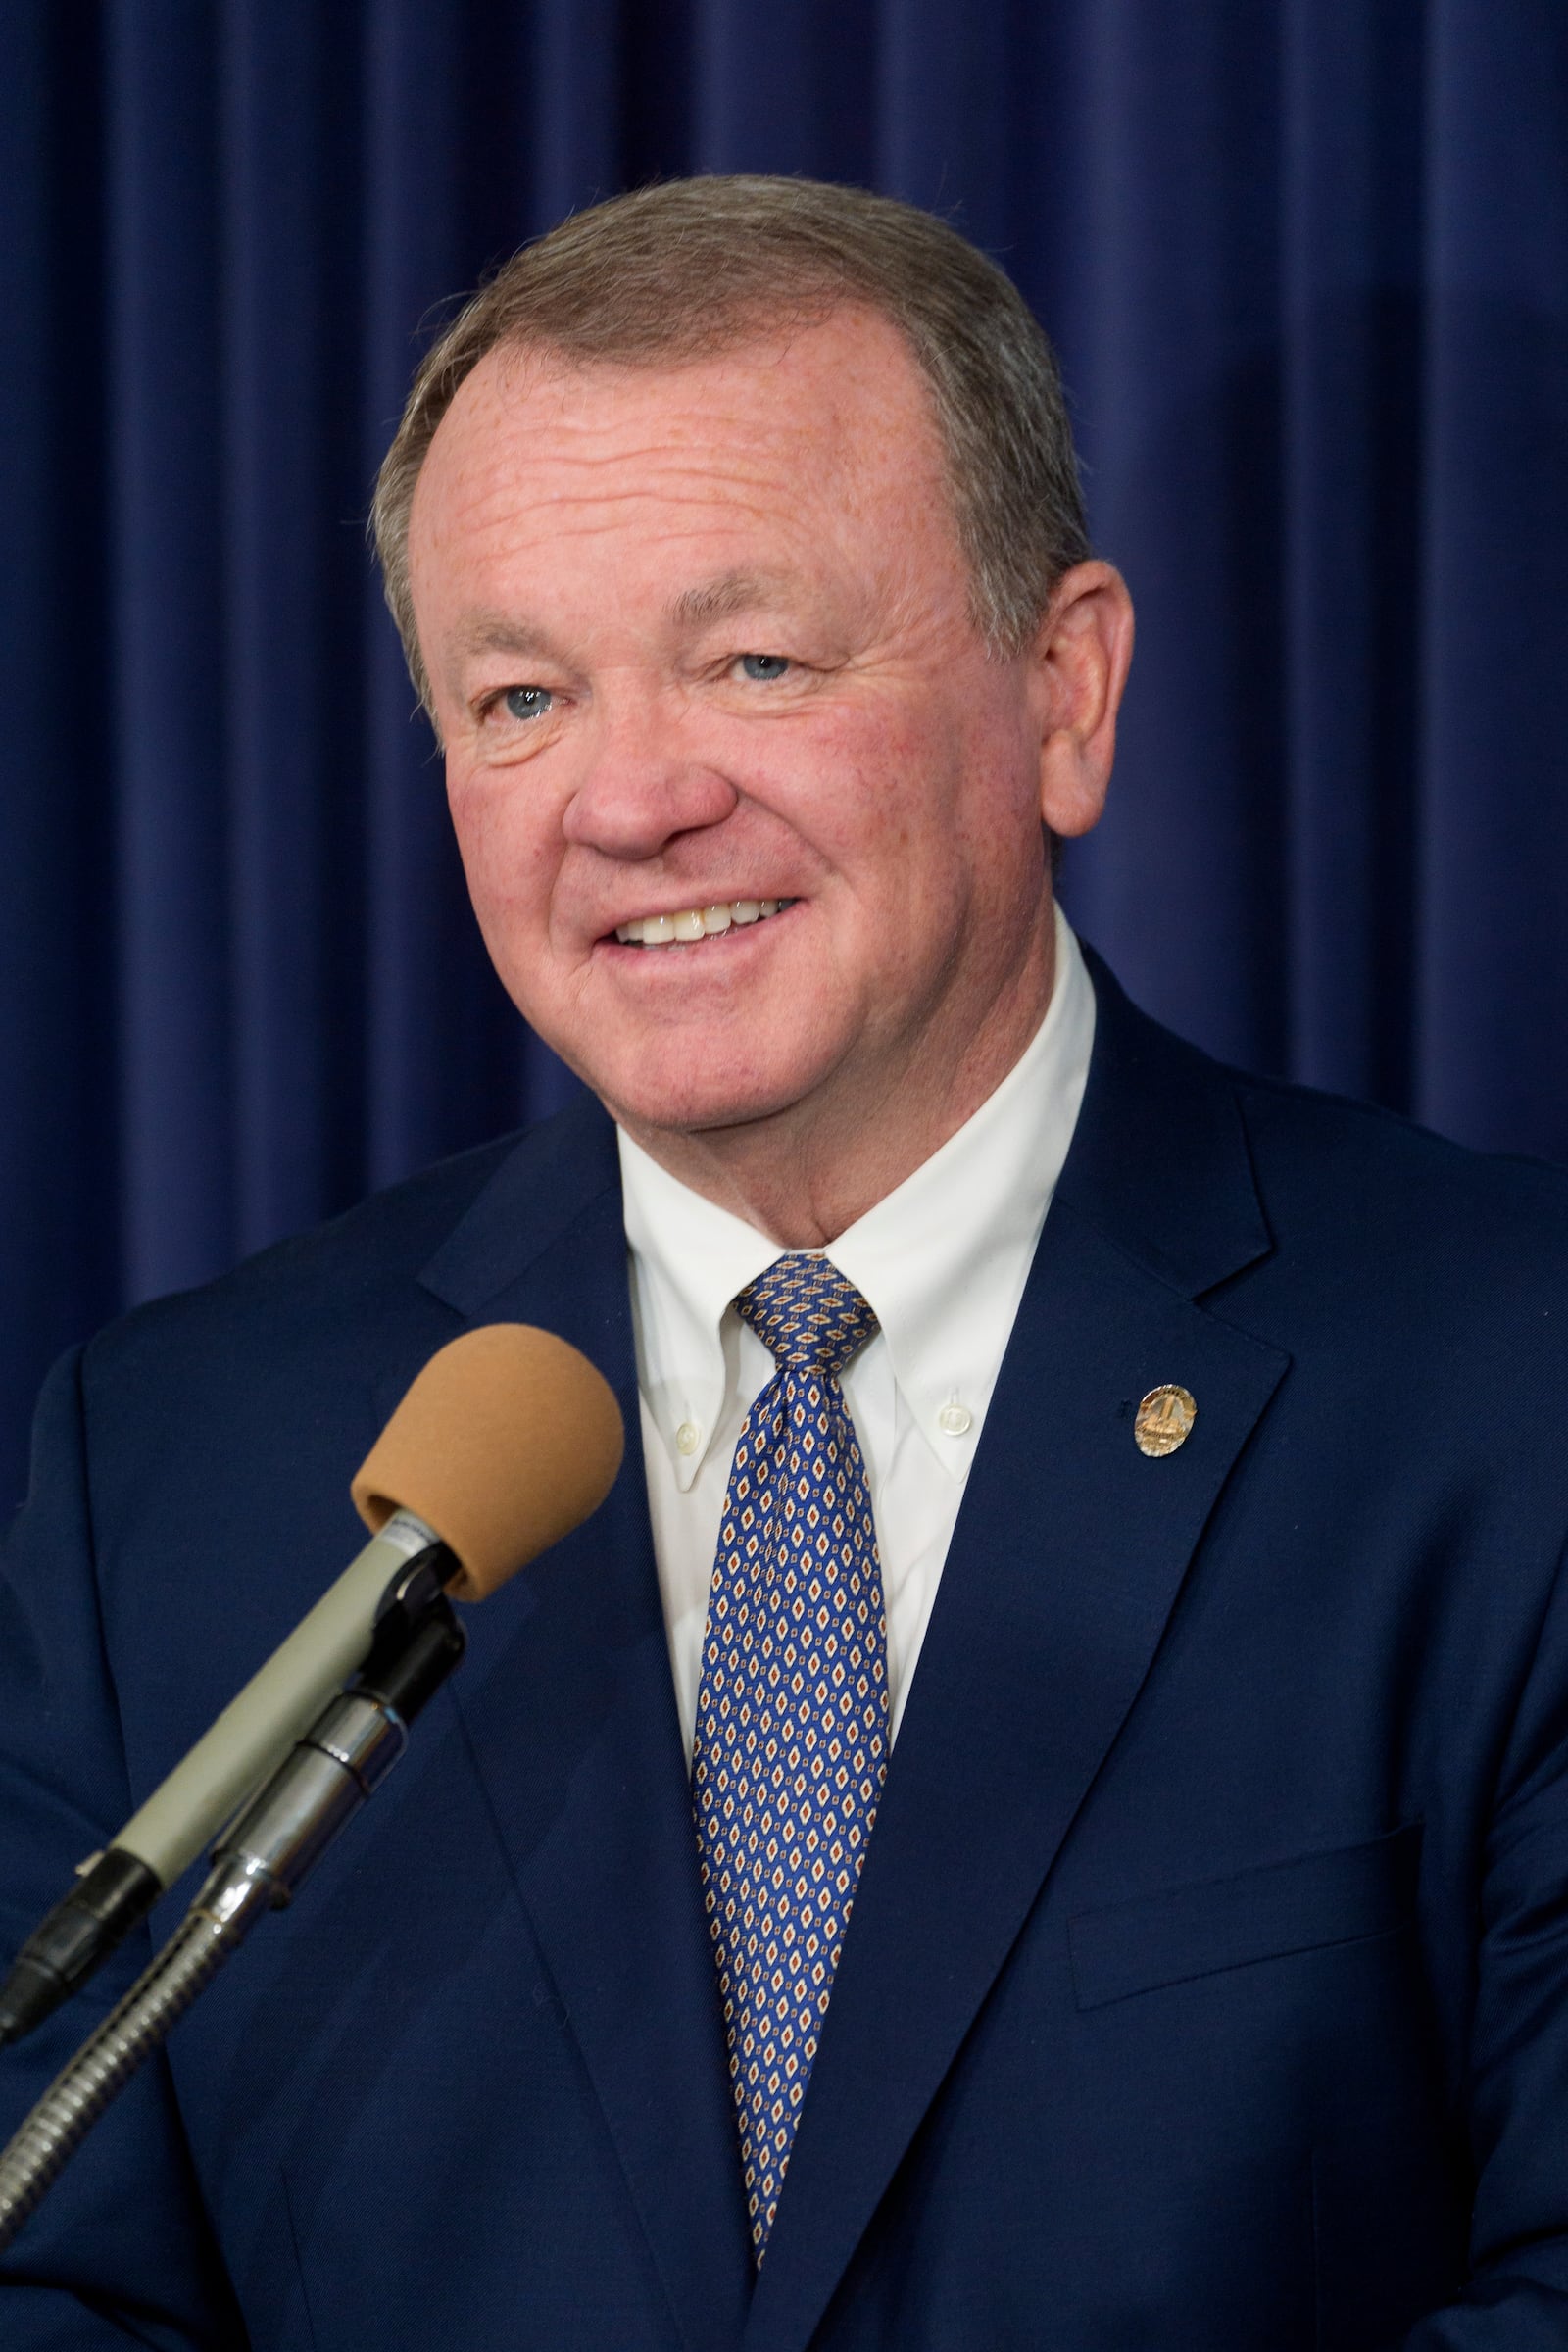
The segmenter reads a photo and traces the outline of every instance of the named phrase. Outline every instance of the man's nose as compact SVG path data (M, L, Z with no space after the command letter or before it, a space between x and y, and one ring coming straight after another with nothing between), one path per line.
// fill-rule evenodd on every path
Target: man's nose
M563 818L566 840L621 859L643 859L659 855L675 836L722 823L739 803L739 789L704 752L689 711L654 694L604 697L594 712L582 774Z

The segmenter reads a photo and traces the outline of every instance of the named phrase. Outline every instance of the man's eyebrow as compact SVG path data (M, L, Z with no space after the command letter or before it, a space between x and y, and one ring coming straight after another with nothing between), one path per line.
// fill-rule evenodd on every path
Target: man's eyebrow
M545 631L496 612L478 611L466 616L455 632L457 649L461 654L470 656L491 653L510 654L524 658L553 655L555 649Z
M782 600L785 584L778 576L738 570L719 574L681 593L668 606L670 619L679 627L694 628L731 616L738 612L775 605Z
M674 598L667 609L671 621L681 629L699 628L742 612L778 605L784 598L788 583L778 575L734 569L701 582ZM455 631L455 649L462 658L500 653L521 659L559 659L559 649L545 629L500 612L480 609L466 615Z

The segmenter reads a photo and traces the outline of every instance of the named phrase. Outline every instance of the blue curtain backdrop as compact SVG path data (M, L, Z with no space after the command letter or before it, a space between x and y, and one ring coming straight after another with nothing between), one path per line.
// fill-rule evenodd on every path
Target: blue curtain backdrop
M7 0L0 38L3 319L0 810L0 1508L20 1493L29 1398L51 1353L134 1298L197 1280L437 1154L553 1106L567 1081L511 1014L470 928L433 760L362 546L368 488L421 340L446 300L567 209L658 173L757 168L860 180L943 210L1009 267L1059 343L1082 433L1098 543L1131 577L1142 629L1113 814L1066 867L1067 906L1147 1004L1226 1055L1381 1101L1471 1142L1568 1157L1568 8L1557 0Z

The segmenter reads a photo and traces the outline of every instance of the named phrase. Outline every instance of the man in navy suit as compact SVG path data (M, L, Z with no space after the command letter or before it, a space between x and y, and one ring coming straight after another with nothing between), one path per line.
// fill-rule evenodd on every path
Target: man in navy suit
M472 1618L471 1656L363 1823L175 2032L7 2257L0 2310L9 2345L688 2347L688 2352L1471 2348L1568 2346L1568 1500L1558 1424L1568 1382L1568 1189L1550 1171L1477 1159L1382 1115L1223 1070L1136 1011L1054 913L1048 846L1098 817L1132 635L1126 589L1088 550L1050 356L1006 281L947 229L900 206L808 183L712 180L652 190L568 223L501 273L421 370L377 500L388 592L439 734L474 906L502 978L593 1093L548 1127L443 1166L215 1285L135 1315L56 1369L0 1603L0 1914L13 1944L301 1613L354 1542L346 1480L411 1373L466 1324L515 1318L561 1331L603 1366L640 1438L603 1513ZM710 1786L731 1771L743 1837L756 1794L728 1736L722 1612L774 1341L755 1303L779 1262L862 1318L853 1357L789 1393L856 1468L822 1559L878 1548L866 1808L783 2157L759 2154ZM145 1943L0 2073L9 2124L146 1956Z

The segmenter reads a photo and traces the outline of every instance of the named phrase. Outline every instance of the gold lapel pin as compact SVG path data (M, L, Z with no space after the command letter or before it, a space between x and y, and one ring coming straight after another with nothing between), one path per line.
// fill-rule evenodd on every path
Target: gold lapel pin
M1178 1384L1163 1384L1152 1390L1142 1400L1135 1415L1134 1434L1139 1449L1147 1456L1156 1458L1167 1455L1183 1446L1194 1426L1198 1408L1191 1393Z

